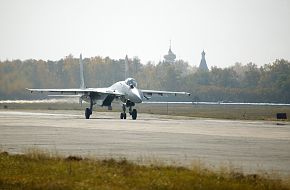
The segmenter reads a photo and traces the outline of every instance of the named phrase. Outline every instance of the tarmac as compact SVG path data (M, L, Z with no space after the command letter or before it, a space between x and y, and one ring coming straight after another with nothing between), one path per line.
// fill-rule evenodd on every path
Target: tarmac
M61 110L0 110L0 150L12 153L24 153L31 149L38 149L63 155L77 155L86 157L109 158L126 158L140 163L151 162L180 165L189 167L199 164L215 169L225 167L247 173L253 173L262 172L275 173L290 176L290 122L267 121L223 120L147 114L138 114L137 120L133 120L127 116L127 120L120 120L118 112L94 112L91 119L85 120L83 111Z

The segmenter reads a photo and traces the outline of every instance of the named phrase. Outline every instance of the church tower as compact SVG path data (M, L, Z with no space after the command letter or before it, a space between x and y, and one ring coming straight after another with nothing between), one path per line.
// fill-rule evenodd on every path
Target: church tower
M201 54L202 56L201 62L200 60L199 70L205 71L209 71L205 58L205 54L204 49Z
M166 55L164 55L164 62L170 63L174 63L176 58L176 55L172 52L171 47L171 40L170 42L170 46L168 52L168 54Z

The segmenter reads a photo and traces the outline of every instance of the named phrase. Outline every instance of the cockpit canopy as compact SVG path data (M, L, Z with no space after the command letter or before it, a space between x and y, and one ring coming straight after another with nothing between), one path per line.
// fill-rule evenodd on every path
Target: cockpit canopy
M135 79L131 78L127 78L125 81L126 84L132 88L137 87L137 83Z

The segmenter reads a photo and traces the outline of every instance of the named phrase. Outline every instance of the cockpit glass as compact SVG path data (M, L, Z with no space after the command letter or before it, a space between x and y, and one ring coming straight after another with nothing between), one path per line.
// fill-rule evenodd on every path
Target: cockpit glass
M125 81L125 82L128 86L132 86L133 84L133 87L137 87L137 83L135 79L131 78L127 78Z

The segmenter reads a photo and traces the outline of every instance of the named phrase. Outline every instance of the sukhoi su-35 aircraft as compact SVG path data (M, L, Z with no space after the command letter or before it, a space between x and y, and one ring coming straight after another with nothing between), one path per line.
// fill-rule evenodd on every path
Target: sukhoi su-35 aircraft
M149 90L142 90L137 88L137 84L136 80L132 78L128 78L124 81L120 81L115 83L111 86L106 88L86 88L84 82L84 72L82 59L82 55L80 55L80 79L81 81L80 88L72 89L26 89L32 92L45 92L60 93L60 96L75 96L79 97L80 105L84 100L90 104L90 107L85 109L85 118L89 119L92 114L94 105L103 106L107 106L109 110L113 109L111 105L112 101L116 100L121 102L123 111L120 115L120 119L126 119L127 117L126 113L126 109L129 108L129 113L135 121L137 117L137 110L132 108L138 103L142 103L143 99L150 99L153 94L162 96L166 94L177 95L177 94L186 95L190 96L190 93L184 92L163 91Z

